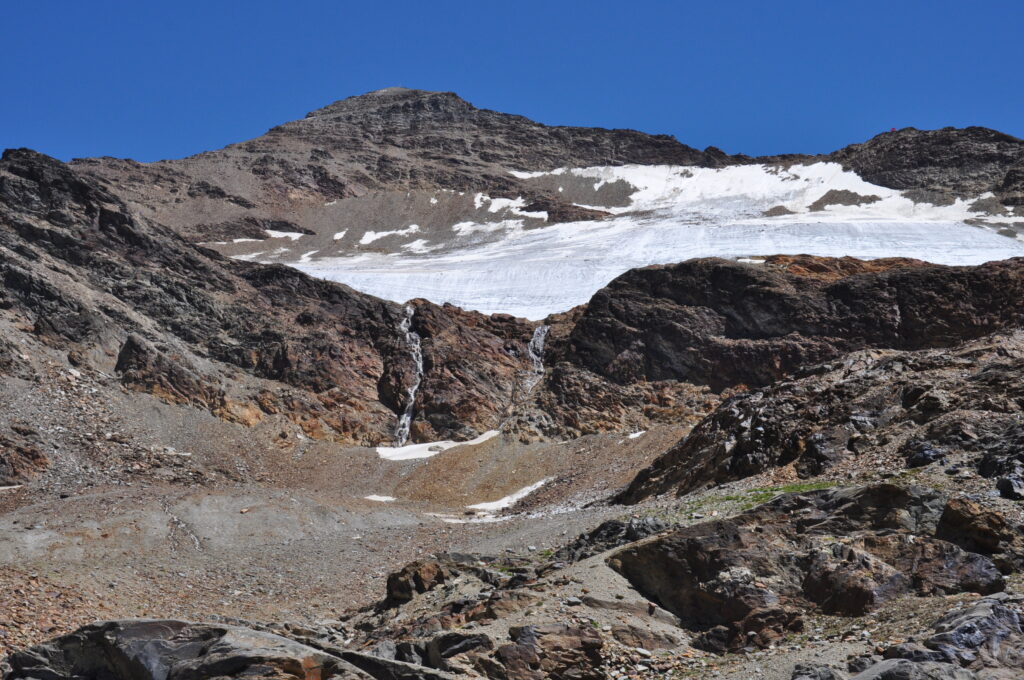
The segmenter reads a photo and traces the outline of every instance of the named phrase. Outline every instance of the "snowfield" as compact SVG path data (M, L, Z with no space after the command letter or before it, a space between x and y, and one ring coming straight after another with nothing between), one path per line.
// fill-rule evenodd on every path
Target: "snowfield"
M402 302L417 297L489 313L503 312L535 320L586 302L599 289L627 269L708 256L736 258L784 253L867 258L912 257L941 264L966 265L1024 255L1024 241L996 233L995 227L1014 218L974 213L970 201L959 200L947 207L914 202L895 190L872 185L831 162L785 168L755 165L716 169L663 166L632 166L558 170L548 173L512 173L523 179L545 178L556 182L561 175L593 181L595 199L603 184L626 183L633 188L628 206L591 206L614 214L603 220L557 224L528 230L515 220L476 224L461 222L453 226L453 238L478 231L503 231L497 240L431 254L432 244L422 239L398 253L366 253L342 257L307 258L290 264L312 275L342 283L383 298ZM829 205L815 212L809 207L831 190L852 192L872 199L857 205ZM765 218L764 212L781 205L793 214ZM994 228L970 226L964 220L984 217Z

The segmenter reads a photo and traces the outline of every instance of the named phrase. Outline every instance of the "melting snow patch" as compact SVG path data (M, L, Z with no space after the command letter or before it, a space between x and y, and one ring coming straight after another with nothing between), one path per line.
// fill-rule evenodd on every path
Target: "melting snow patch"
M526 211L522 209L525 207L525 200L522 196L514 199L502 198L493 198L481 193L474 195L474 205L477 210L481 209L486 201L488 204L487 211L491 213L496 213L503 210L507 210L516 215L537 219L548 220L548 213L545 211Z
M465 506L470 509L481 510L487 512L491 512L504 509L512 506L517 502L540 488L548 482L552 478L545 478L529 486L523 488L510 495L496 501L481 503Z
M395 497L379 495L368 495L363 498L370 501L383 502L392 502L396 500Z
M346 235L348 230L347 229L338 232L333 235L333 240L336 241L341 240Z
M426 513L427 515L439 518L442 522L452 524L492 523L508 521L514 518L510 515L504 516L497 516L486 514L482 514L474 517L466 518L461 518L435 513Z
M435 205L438 203L438 199L435 197L431 197L430 199L430 203L433 205Z
M316 250L312 250L302 254L300 257L299 262L304 263L311 261L311 256L320 251Z
M366 245L385 237L390 236L404 236L419 232L420 228L419 225L413 224L404 229L378 232L374 231L366 231L360 239L359 244Z
M395 447L386 447L382 446L376 447L376 451L380 457L387 460L398 461L427 458L431 457L448 449L460 446L470 446L480 444L498 435L500 431L490 430L471 440L462 442L448 440Z
M24 485L12 485L8 486L4 486L0 487L0 491L4 491L15 490L22 487Z
M292 240L297 240L305 234L294 232L285 232L270 230L264 230L270 238L288 238Z
M430 245L426 239L417 239L401 246L403 250L414 253L425 253L437 249L440 245Z

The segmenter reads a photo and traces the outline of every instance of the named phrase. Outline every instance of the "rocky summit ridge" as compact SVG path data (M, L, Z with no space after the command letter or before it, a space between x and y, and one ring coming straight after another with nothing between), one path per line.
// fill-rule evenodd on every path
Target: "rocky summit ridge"
M906 128L820 156L789 154L767 157L729 155L711 146L701 152L670 137L633 131L544 125L520 116L477 108L454 93L390 88L334 102L295 121L274 127L261 137L179 160L144 163L110 158L76 159L73 166L104 181L135 208L197 241L226 241L235 238L267 239L266 230L310 234L359 227L346 221L345 214L355 212L363 222L373 221L380 210L395 213L396 194L419 191L482 192L492 197L522 198L529 211L548 213L550 222L590 219L601 215L581 207L554 189L515 177L509 171L542 172L565 168L635 164L718 168L732 165L836 162L881 186L912 192L916 198L937 203L994 193L997 205L1020 206L1024 140L980 127L926 131ZM424 223L424 206L408 206L388 219ZM448 226L468 217L467 207L456 202L449 207ZM374 197L389 195L382 208ZM352 203L332 209L332 200Z
M785 680L1010 679L1024 674L1024 257L954 267L901 257L873 259L768 253L689 259L618 271L585 303L536 320L474 311L416 296L398 303L233 250L235 242L341 242L347 229L388 257L408 245L377 233L419 219L412 236L459 229L498 249L478 225L521 220L514 233L646 218L631 202L641 187L576 168L673 166L674 177L752 166L785 183L794 164L832 163L899 194L884 198L822 188L814 213L912 197L913 209L971 200L1011 221L1018 208L1024 141L983 128L894 131L827 155L749 158L629 130L558 127L475 107L454 94L392 88L333 103L252 140L184 159L144 164L102 157L65 163L27 149L6 150L0 160L0 668L4 680L270 678L565 680L678 677Z

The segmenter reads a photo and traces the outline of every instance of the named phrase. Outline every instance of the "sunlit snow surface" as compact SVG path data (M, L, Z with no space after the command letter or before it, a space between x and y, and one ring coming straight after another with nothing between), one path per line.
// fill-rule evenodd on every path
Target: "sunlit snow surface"
M394 447L378 446L375 450L382 459L397 461L401 461L428 458L438 454L448 449L460 446L471 446L480 444L498 435L500 431L492 430L486 432L471 440L461 442L446 440Z
M557 224L529 231L511 225L499 240L438 254L416 255L414 251L429 252L430 244L417 242L417 248L398 254L370 253L297 262L292 265L314 276L341 282L373 295L401 302L417 297L489 313L503 312L536 320L585 302L610 280L631 268L708 256L739 257L785 253L867 258L912 257L942 264L966 265L1024 255L1024 241L998 235L995 231L963 224L965 219L976 217L965 200L941 207L911 202L897 191L872 185L836 164L822 163L785 169L762 166L741 166L722 169L640 166L562 170L551 173L513 173L522 178L571 176L593 179L595 188L622 180L635 187L629 207L600 208L615 214L605 220ZM877 202L856 206L833 205L818 213L807 208L832 188L881 197ZM506 228L503 224L477 226L460 223L453 228L457 232ZM762 212L781 205L797 214L768 218Z
M520 500L537 490L551 479L546 478L513 493L496 501L479 503L466 506L467 508L490 512L501 510L512 506Z

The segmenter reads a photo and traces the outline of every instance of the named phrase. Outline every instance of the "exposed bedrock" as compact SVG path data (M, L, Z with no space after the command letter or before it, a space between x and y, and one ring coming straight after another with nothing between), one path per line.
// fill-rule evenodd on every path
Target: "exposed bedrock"
M962 509L931 488L880 485L786 495L734 517L687 527L625 547L607 560L639 591L681 618L684 626L696 631L698 645L718 652L766 645L803 627L802 613L810 609L845 616L861 616L887 601L911 592L923 596L970 592L989 594L1003 591L1005 584L998 562L1006 567L1021 560L1021 543L1013 538L1020 526L983 546L964 533ZM971 521L984 525L990 513L978 509Z
M1024 260L1018 258L974 267L917 266L854 274L833 280L790 273L776 267L709 258L627 271L594 295L570 336L566 353L570 360L618 382L674 379L721 388L740 385L763 386L787 375L800 366L818 363L864 347L915 349L946 346L1024 323Z
M809 369L790 379L729 398L643 472L617 498L629 504L653 495L671 492L681 495L698 488L746 477L776 466L793 465L799 476L810 477L855 458L881 455L904 467L949 463L972 466L1013 498L1024 477L1024 332L1015 331L983 337L946 350L863 350Z

